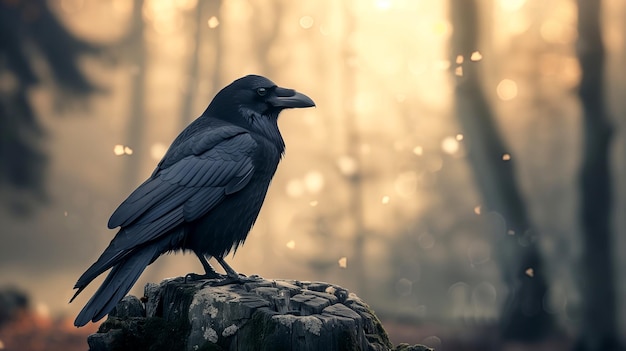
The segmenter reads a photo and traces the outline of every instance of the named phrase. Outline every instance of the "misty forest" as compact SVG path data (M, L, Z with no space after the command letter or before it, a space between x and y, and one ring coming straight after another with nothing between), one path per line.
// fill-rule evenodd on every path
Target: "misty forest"
M68 304L76 278L98 257L116 233L106 223L120 202L149 176L181 130L202 113L217 91L243 75L258 74L312 97L317 107L282 113L278 121L287 149L274 177L259 216L244 246L225 258L238 272L273 279L331 282L355 293L375 311L393 343L423 344L437 351L502 350L623 350L626 327L626 215L626 2L619 0L323 0L319 1L257 0L0 0L0 350L83 350L97 323L76 330L71 321L104 277L98 278L78 303ZM141 298L144 284L203 270L193 253L164 255L146 269L130 293Z

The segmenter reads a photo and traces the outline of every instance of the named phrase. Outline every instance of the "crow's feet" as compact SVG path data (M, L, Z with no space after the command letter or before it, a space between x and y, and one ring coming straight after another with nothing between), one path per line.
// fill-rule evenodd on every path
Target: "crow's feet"
M238 284L242 285L249 282L256 282L263 279L257 275L253 275L248 277L242 274L238 274L237 276L233 275L228 275L222 279L209 281L203 284L203 287L208 285L209 286L223 286L233 284Z
M185 277L184 281L185 283L198 281L203 280L214 280L218 279L220 280L225 278L226 276L219 274L218 273L213 271L213 272L206 273L204 274L188 273Z

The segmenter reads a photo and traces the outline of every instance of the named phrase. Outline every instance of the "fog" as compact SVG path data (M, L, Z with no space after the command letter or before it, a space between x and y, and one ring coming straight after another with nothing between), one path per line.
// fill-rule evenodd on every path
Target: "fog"
M542 306L567 332L577 331L581 316L580 270L582 253L579 180L584 134L581 106L577 93L582 72L576 56L577 24L575 1L478 1L480 42L470 56L450 56L450 39L454 30L447 1L276 1L226 0L215 2L187 0L145 1L138 17L131 1L66 0L50 2L52 10L75 36L104 47L99 54L81 57L77 66L100 90L68 105L56 95L54 79L35 49L31 57L42 82L28 90L28 97L43 130L42 151L49 157L43 175L46 201L30 200L27 212L13 209L25 192L3 185L0 238L0 286L15 285L28 291L38 308L52 315L75 315L103 279L95 280L74 303L68 304L76 278L96 259L117 231L105 228L109 217L121 201L150 174L176 135L204 110L218 89L246 74L264 74L279 85L297 89L315 100L317 108L284 112L278 121L288 149L274 179L260 215L244 246L226 259L239 272L273 278L328 281L356 292L379 314L390 319L487 326L498 321L510 287L503 281L498 238L517 234L524 245L524 233L513 233L502 214L487 207L468 158L471 142L455 114L454 82L472 66L480 69L482 87L493 112L498 134L508 148L501 162L514 162L516 179L544 265L540 270L549 287ZM620 297L626 295L626 260L619 253L626 249L626 162L624 132L626 111L624 58L626 3L616 0L603 2L602 27L606 51L605 98L614 131L610 157L612 184L612 231L614 272L620 330L626 330L626 306ZM141 296L144 283L203 270L194 256L180 253L161 257L145 271L130 293ZM11 84L11 69L0 65L0 83L5 93ZM137 22L143 26L138 38L132 31ZM534 267L526 267L529 278L535 275Z

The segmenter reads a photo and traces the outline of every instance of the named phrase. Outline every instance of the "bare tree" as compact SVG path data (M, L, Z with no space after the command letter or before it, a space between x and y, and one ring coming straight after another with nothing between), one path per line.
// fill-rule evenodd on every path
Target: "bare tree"
M578 0L578 38L577 49L582 75L579 90L579 95L583 110L583 159L580 172L581 200L580 209L581 213L583 240L581 291L583 299L582 320L580 335L576 350L583 351L616 350L620 349L617 330L616 303L611 236L611 215L612 205L609 149L613 132L604 99L604 83L605 52L601 35L600 22L601 0Z
M194 14L194 42L189 57L186 76L187 80L181 103L181 123L180 128L181 130L196 118L193 109L193 102L197 96L196 92L198 88L199 82L203 80L202 73L202 65L205 60L201 60L202 50L202 44L206 43L210 46L212 55L211 78L213 89L212 95L215 95L224 84L222 74L222 57L224 47L222 41L222 35L223 19L219 17L222 0L199 1L193 14Z
M210 42L212 42L213 53L214 53L212 73L213 95L217 93L219 89L221 89L225 82L222 74L223 54L224 47L222 37L222 32L223 24L220 24L210 32L211 34ZM219 19L220 10L222 4L222 0L213 0L208 7L207 12L211 15ZM224 21L221 18L220 21Z
M356 171L346 175L346 179L348 183L349 193L347 212L353 222L353 262L351 266L354 270L354 282L357 292L363 296L367 296L367 285L365 250L367 231L365 224L363 202L363 179L364 173L362 167L359 150L361 143L361 134L358 123L358 117L355 112L354 100L356 91L356 74L353 62L355 56L353 45L349 39L355 29L355 18L352 7L352 2L348 2L344 5L345 25L344 43L342 52L343 70L343 85L341 91L348 95L341 100L346 101L343 113L346 127L346 156L355 163Z
M133 153L138 157L129 158L125 170L124 178L126 187L130 189L134 188L137 184L141 164L138 162L144 154L144 133L143 133L145 121L145 90L146 68L146 51L144 39L144 22L142 10L144 5L144 0L135 0L134 5L131 25L129 33L126 39L126 43L130 49L129 55L133 66L132 70L133 76L131 82L131 94L129 110L129 123L127 129L127 139L133 149Z
M192 48L190 51L186 77L187 81L184 89L181 103L180 126L180 130L184 129L193 119L193 114L192 107L194 99L196 96L195 92L198 86L199 76L199 59L202 34L202 30L205 28L204 23L204 9L209 2L205 1L201 1L197 5L194 12L195 17L193 22L194 30L194 39Z
M466 59L466 64L462 66L462 75L455 74L455 113L465 134L464 139L468 146L468 158L477 185L481 193L486 210L495 212L502 216L506 225L506 231L496 233L497 259L505 283L508 288L508 295L501 314L501 336L503 340L537 340L551 332L553 324L552 318L542 307L542 302L547 292L547 287L540 254L524 202L516 181L513 160L503 156L509 153L508 149L498 132L493 112L483 91L478 64ZM450 4L450 14L454 30L451 40L451 62L455 62L458 55L468 59L472 52L478 50L479 34L478 6L476 0L452 0Z
M257 15L253 17L254 24L252 27L255 32L253 41L254 47L254 52L262 74L264 74L271 77L275 75L278 70L278 63L270 61L270 51L279 39L282 28L282 22L285 12L285 3L281 0L271 0L273 1L254 2L255 9L254 11ZM264 30L259 31L259 28L264 28L264 23L268 21L269 15L269 26Z
M0 85L0 185L8 187L0 191L2 200L8 202L15 213L24 213L33 207L32 200L38 201L44 199L46 194L44 183L47 155L42 146L42 140L45 135L44 128L40 125L37 114L28 96L29 90L48 78L36 67L39 62L45 62L49 69L51 81L57 88L51 90L58 106L62 106L85 97L98 90L97 86L88 78L78 64L79 59L87 54L93 55L103 52L103 46L93 44L77 37L68 31L46 1L40 0L27 2L13 1L0 1L0 75L3 79Z

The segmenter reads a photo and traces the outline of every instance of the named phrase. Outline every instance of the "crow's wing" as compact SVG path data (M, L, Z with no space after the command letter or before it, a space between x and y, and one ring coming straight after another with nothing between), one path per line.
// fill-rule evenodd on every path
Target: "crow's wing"
M250 180L254 172L252 157L257 147L257 143L243 128L227 126L205 131L201 134L192 136L174 148L170 149L151 177L137 189L118 207L109 220L109 228L120 226L124 228L114 239L116 248L124 250L155 239L173 229L182 223L192 221L204 215L223 200L225 196L241 190Z
M211 149L216 145L225 140L240 134L249 133L246 129L233 125L223 125L215 126L210 129L204 129L200 132L196 132L197 128L202 128L202 124L197 124L201 127L198 127L192 123L187 130L183 131L179 137L184 139L177 144L178 140L174 141L172 145L164 157L160 162L153 174L154 175L161 170L167 168L175 163L188 156L193 155L199 155ZM189 136L187 133L189 130Z

